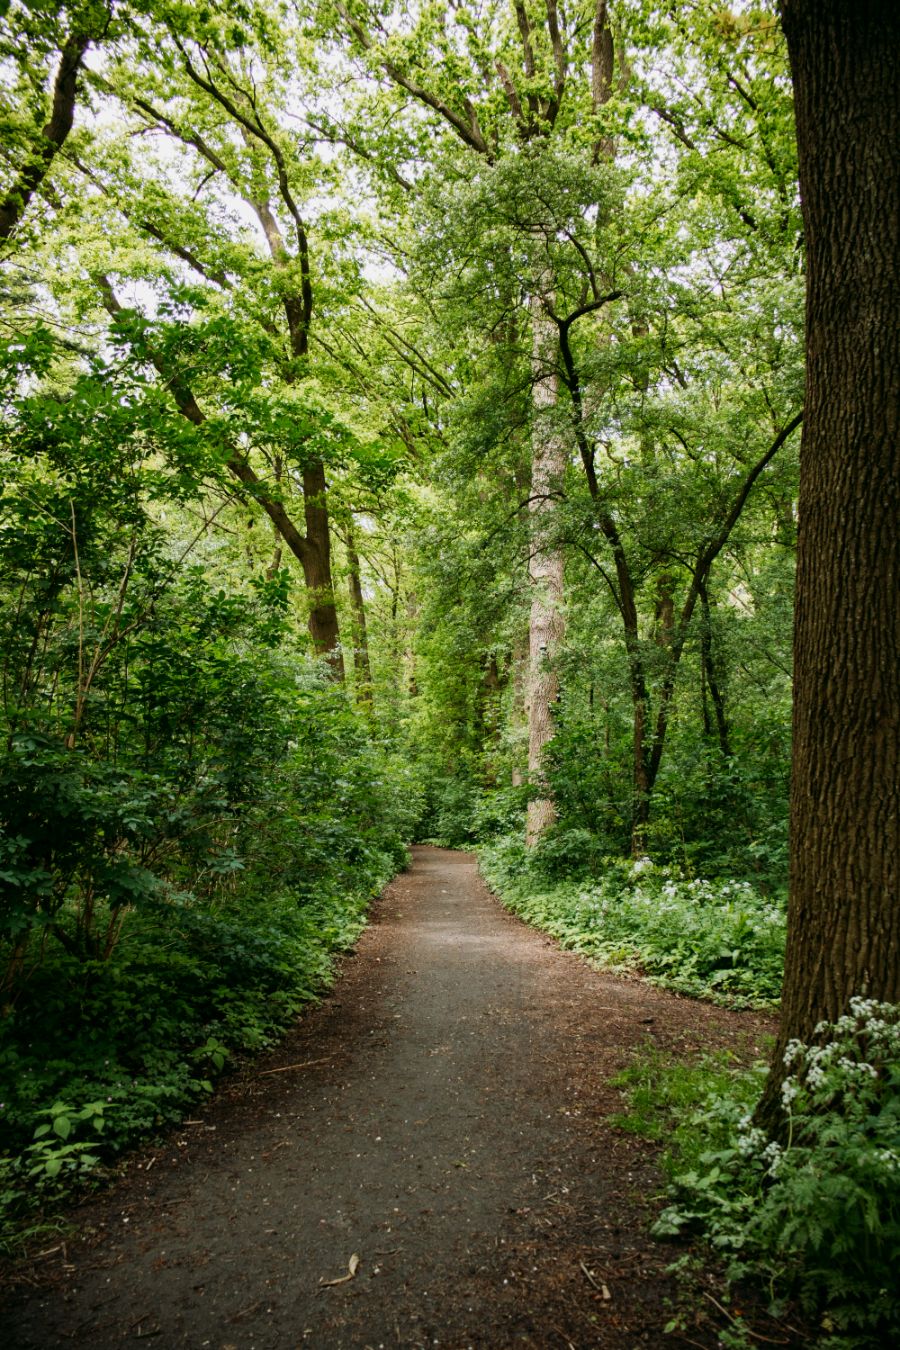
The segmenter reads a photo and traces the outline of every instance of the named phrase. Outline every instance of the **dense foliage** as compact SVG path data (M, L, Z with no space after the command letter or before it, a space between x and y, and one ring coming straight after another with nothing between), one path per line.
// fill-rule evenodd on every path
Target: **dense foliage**
M739 1007L761 1005L778 1000L784 951L784 907L762 897L748 882L687 879L666 868L657 868L646 858L629 863L606 860L600 879L548 875L548 862L559 872L568 871L568 853L552 857L549 840L527 857L517 840L508 840L480 852L481 869L487 881L514 913L554 935L563 945L609 967L635 970L672 989Z
M735 1282L752 1278L763 1281L777 1313L787 1309L807 1322L810 1343L824 1347L875 1347L894 1341L900 1328L900 1311L894 1274L900 1253L898 1214L900 1043L900 1008L860 998L837 1024L821 1024L815 1045L792 1044L785 1063L781 1093L791 1124L783 1142L770 1141L750 1120L765 1066L736 1071L734 1065L711 1061L688 1070L650 1054L620 1077L630 1103L621 1125L648 1138L667 1138L668 1203L654 1227L658 1237L676 1237L704 1231ZM736 1333L733 1344L745 1345L747 1337Z
M774 4L544 2L399 6L367 0L211 0L200 7L152 0L0 5L0 419L0 670L0 1136L4 1210L86 1173L140 1135L176 1118L236 1053L264 1044L328 981L331 953L355 940L368 898L402 862L410 838L481 849L483 873L512 909L594 960L638 971L685 993L748 1007L777 999L784 946L798 429L803 415L803 243L790 80ZM876 1285L894 1252L891 1168L846 1194L830 1163L845 1144L865 1171L895 1125L896 1073L883 1055L854 1116L840 1083L818 1097L811 1058L798 1091L804 1122L778 1166L748 1143L706 1168L683 1207L714 1233L750 1167L754 1218L737 1206L726 1239L774 1252L815 1304L818 1259L837 1242L833 1205L853 1203ZM828 1305L836 1324L855 1318L843 1285Z
M153 516L154 503L175 497L158 471L148 489L134 449L127 473L102 459L104 419L94 400L94 420L42 390L9 408L18 451L5 492L2 536L7 590L4 639L5 736L0 765L3 987L4 1013L0 1029L0 1142L9 1157L4 1206L16 1209L178 1116L234 1052L264 1045L329 979L332 952L353 942L363 922L367 900L402 863L416 813L416 788L409 774L304 651L292 621L288 574L239 579L227 561L207 556L205 568L189 557L194 523L176 496L166 532ZM124 458L143 432L131 422L117 429L116 454ZM73 439L61 446L61 424Z

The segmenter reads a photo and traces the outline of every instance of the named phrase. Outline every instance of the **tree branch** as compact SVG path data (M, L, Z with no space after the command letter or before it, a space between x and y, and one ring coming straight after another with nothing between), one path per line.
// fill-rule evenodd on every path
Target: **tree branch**
M669 667L660 691L658 712L649 763L649 781L651 788L655 780L661 761L678 666L697 601L701 596L713 562L724 547L743 509L753 485L781 447L803 420L802 409L778 434L765 453L748 472L719 532L697 558L690 585L670 648Z
M527 139L529 128L515 85L507 68L498 58L495 63L496 69L514 117L519 124L522 133Z
M271 497L263 483L250 465L233 446L227 446L226 466L268 515L287 545L304 567L309 565L312 547L308 539L301 534L289 516L282 503ZM138 354L146 357L158 372L171 393L180 414L194 426L202 427L207 419L189 387L176 375L170 374L161 358L148 343ZM107 276L103 274L95 274L94 279L100 291L104 307L115 320L125 312Z
M84 34L72 34L67 39L62 49L54 84L50 119L42 130L38 143L33 148L32 158L21 171L17 182L0 203L0 241L8 239L28 205L34 192L44 180L56 155L72 129L79 71L91 37Z
M600 309L609 303L623 297L625 291L617 290L601 296L578 307L565 318L560 318L549 306L545 306L549 316L559 327L561 334L568 331L577 320Z
M721 551L741 513L751 490L756 481L792 433L802 422L804 414L802 408L778 434L766 452L748 473L737 495L720 532L698 559L698 573L705 577L712 563Z
M308 348L308 335L313 306L309 246L306 227L292 194L286 162L283 153L274 136L267 130L256 108L254 96L239 88L229 71L225 72L236 91L247 99L254 111L254 117L248 117L237 105L214 81L208 71L206 77L199 72L181 42L175 37L175 44L181 54L188 76L232 117L242 129L258 140L269 150L275 165L280 195L294 222L301 271L300 310L294 320L288 315L293 350L296 356L304 356ZM251 204L259 215L260 204L251 200Z
M468 103L469 123L440 98L405 74L391 61L377 52L376 45L363 27L338 0L336 8L353 35L366 52L373 53L380 66L390 78L418 101L438 112L453 128L464 142L479 153L488 156L489 150L472 107Z

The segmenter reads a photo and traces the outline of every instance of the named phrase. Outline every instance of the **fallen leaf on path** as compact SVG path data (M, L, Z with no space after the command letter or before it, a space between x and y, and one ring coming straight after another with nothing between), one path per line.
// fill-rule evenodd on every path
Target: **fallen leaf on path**
M320 1279L319 1283L322 1288L337 1286L352 1280L355 1276L358 1270L360 1262L360 1256L355 1253L351 1255L348 1264L348 1274L344 1276L331 1280Z

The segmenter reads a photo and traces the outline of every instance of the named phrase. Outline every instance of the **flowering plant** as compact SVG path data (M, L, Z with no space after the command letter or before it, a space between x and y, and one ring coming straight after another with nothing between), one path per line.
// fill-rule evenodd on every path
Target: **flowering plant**
M674 1177L675 1203L662 1213L655 1229L659 1235L671 1235L697 1224L731 1259L730 1275L765 1274L771 1290L798 1297L808 1313L818 1318L826 1345L873 1346L900 1332L900 1295L896 1275L900 1265L900 1006L854 997L847 1014L834 1023L818 1025L814 1044L790 1043L784 1056L788 1074L781 1087L787 1126L783 1139L770 1141L747 1114L735 1118L731 1102L720 1097L709 1100L691 1123L720 1141L723 1115L732 1114L727 1145L700 1155L700 1167Z

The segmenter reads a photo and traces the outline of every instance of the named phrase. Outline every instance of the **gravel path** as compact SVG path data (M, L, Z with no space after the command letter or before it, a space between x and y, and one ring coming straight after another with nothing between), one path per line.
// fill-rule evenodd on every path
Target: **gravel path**
M761 1031L762 1020L679 999L635 981L599 974L505 912L483 887L470 854L416 847L412 869L390 885L330 998L304 1018L278 1050L226 1082L196 1121L187 1122L164 1143L137 1156L115 1188L75 1212L79 1235L22 1270L6 1306L2 1343L10 1350L137 1345L245 1350L425 1347L658 1347L674 1290L664 1271L674 1254L646 1236L646 1200L659 1183L647 1148L604 1122L621 1102L607 1080L646 1039L681 1052L720 1044L744 1045ZM701 1328L692 1344L715 1345Z

